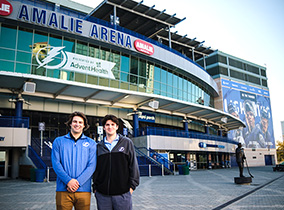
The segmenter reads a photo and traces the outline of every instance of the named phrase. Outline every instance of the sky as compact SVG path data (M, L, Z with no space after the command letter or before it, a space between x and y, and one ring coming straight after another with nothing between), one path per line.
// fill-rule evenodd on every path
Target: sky
M196 38L197 41L205 41L203 46L210 47L214 50L218 50L253 63L263 66L267 68L268 86L270 93L271 106L275 141L282 140L281 121L284 121L284 113L283 109L284 97L282 96L284 89L284 70L282 62L284 59L284 28L283 24L284 20L284 0L178 0L174 1L170 0L144 0L142 3L150 7L155 5L155 9L161 11L165 9L167 14L172 15L176 13L176 17L182 19L186 16L186 19L171 29L174 33L176 30L179 35L183 35L187 34L187 38ZM96 8L103 0L72 0Z

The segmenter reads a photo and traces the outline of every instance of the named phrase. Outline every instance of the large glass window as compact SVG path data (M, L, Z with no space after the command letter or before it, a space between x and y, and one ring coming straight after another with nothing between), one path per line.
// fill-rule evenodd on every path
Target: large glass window
M57 47L61 47L62 45L62 37L61 36L51 35L50 34L49 41L49 45L52 46Z
M18 31L17 50L19 50L31 53L32 51L32 45L33 35L33 31L28 29L20 28ZM30 60L25 61L28 62L30 62Z
M15 49L16 45L16 41L17 33L16 27L11 26L7 26L3 24L2 25L1 30L0 43L0 47L7 48Z
M130 77L130 82L134 84L137 84L138 82L137 78L138 72L138 58L134 57L131 57L131 63L130 74L131 72Z

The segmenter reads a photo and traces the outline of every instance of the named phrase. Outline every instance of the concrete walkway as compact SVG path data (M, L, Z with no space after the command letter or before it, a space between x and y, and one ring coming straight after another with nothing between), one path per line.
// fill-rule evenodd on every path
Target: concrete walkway
M234 184L234 177L238 175L238 168L209 170L204 170L190 171L189 175L141 177L141 183L137 189L133 194L133 210L166 209L173 209L177 210L184 209L235 209L258 209L284 209L284 172L273 172L271 166L265 167L252 167L250 171L254 177L253 182L249 185L238 185ZM56 182L42 183L33 182L22 180L0 180L0 209L6 210L37 209L45 210L55 209L55 190ZM93 195L91 209L96 209L96 203ZM246 177L249 174L245 173Z

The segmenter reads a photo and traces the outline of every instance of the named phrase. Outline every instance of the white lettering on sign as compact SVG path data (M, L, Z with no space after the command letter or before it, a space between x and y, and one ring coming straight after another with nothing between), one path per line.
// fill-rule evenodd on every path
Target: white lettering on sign
M148 55L153 55L154 51L154 47L149 43L146 42L142 40L137 39L136 41L135 39L134 45L135 49L140 52L144 53Z

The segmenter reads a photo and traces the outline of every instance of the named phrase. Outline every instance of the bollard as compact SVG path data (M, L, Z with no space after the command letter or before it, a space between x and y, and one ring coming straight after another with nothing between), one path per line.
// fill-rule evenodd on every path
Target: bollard
M51 168L47 167L47 182L49 182L49 177L50 169Z
M149 177L151 177L151 164L149 164Z

